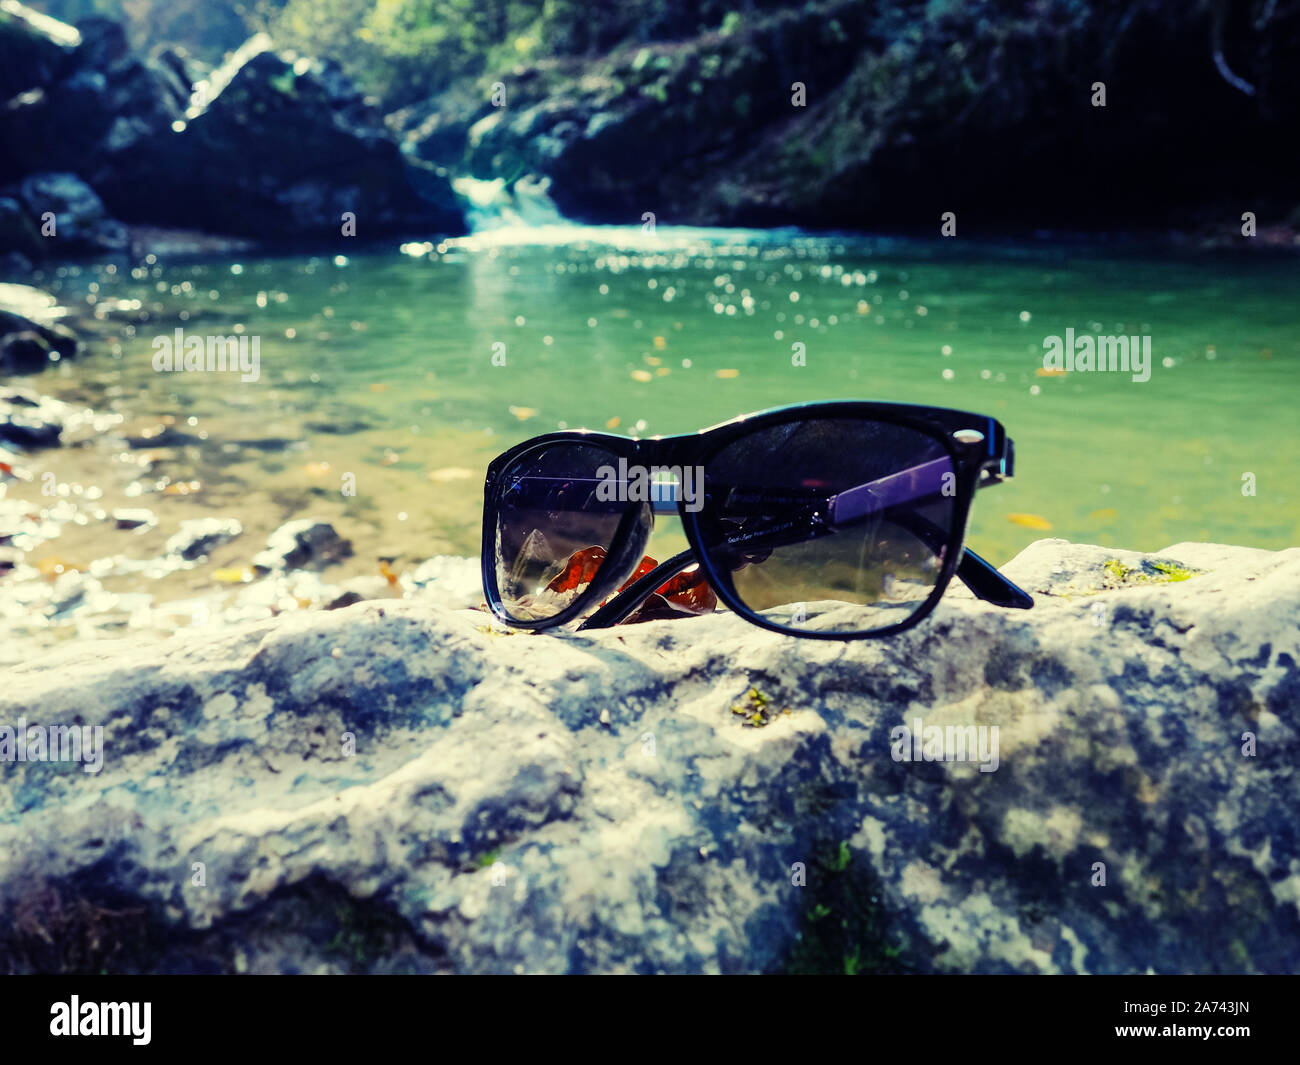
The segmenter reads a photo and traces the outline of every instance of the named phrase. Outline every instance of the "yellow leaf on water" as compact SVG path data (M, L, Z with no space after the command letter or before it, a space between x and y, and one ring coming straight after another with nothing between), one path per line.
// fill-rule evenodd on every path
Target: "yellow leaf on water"
M1051 522L1039 515L1026 513L1007 513L1007 519L1012 523L1024 527L1037 530L1049 530L1053 527Z
M1103 508L1095 510L1089 514L1089 519L1100 521L1107 521L1116 519L1118 516L1118 510L1114 508Z
M669 375L671 371L669 367L661 366L656 369L656 376L665 376Z
M715 377L726 379L737 378L740 374L739 369L729 368L716 370Z
M621 420L619 416L614 416L606 420L605 427L612 430L617 428L621 424Z
M655 348L661 350L666 347L666 339L661 335L653 337L653 344Z
M37 568L41 575L50 579L54 579L68 572L81 572L81 568L59 557L47 556L36 563Z
M1059 369L1043 367L1039 367L1035 371L1036 376L1041 377L1062 377L1067 375L1067 371L1063 369Z
M521 421L525 421L533 417L538 413L536 409L529 407L512 405L508 409L511 414Z
M252 570L246 567L235 567L231 568L220 568L212 572L213 579L220 583L244 583L252 580L254 575Z
M633 371L631 375L634 380L641 382L647 382L653 379L651 374L645 370L638 369Z
M646 363L651 366L659 366L663 362L661 358L647 354L642 356Z
M331 471L331 465L327 462L309 462L304 467L304 472L310 477L316 478L325 476Z
M369 384L369 391L376 393L384 392L389 389L389 385L387 383L375 382Z
M436 483L441 483L463 479L469 479L475 477L475 471L467 468L455 467L448 467L432 471L427 475L429 480Z
M167 495L186 495L198 492L201 488L201 483L196 480L186 482L174 482L169 484L163 489L162 494Z

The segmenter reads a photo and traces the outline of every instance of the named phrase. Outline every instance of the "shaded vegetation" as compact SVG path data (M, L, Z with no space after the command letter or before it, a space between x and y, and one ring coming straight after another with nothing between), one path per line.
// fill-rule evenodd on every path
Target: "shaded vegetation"
M905 958L905 940L880 902L879 885L872 872L856 863L846 841L824 846L809 865L807 886L803 890L807 896L802 926L786 962L786 971L792 974L854 975L903 973L911 970Z

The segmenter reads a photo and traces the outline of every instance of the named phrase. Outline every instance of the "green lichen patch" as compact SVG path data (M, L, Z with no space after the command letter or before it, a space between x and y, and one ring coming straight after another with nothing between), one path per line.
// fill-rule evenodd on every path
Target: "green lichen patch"
M755 687L751 687L738 703L732 705L731 712L742 718L742 724L747 727L761 728L771 723L778 714L788 715L792 712L786 706L776 709L770 698Z
M1117 559L1110 559L1102 564L1103 576L1102 587L1106 589L1158 583L1181 582L1206 572L1186 566L1174 560L1144 558L1136 565L1129 565Z

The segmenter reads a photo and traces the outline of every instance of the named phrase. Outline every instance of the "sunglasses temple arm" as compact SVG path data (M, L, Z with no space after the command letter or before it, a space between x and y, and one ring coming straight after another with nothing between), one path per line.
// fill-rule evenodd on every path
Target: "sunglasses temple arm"
M625 588L587 618L579 627L578 631L611 627L620 623L633 613L646 599L665 583L697 562L693 551L688 549L666 560Z
M694 552L688 549L668 559L635 581L588 617L579 627L579 631L612 627L626 619L657 589L696 562ZM1033 598L1004 576L993 566L973 551L965 548L955 574L979 599L1001 607L1016 609L1028 609L1034 606ZM910 516L929 527L923 532L941 535L939 529L915 515Z
M990 563L968 548L964 548L955 575L978 599L1000 607L1015 609L1031 609L1034 605L1034 598L1003 575ZM948 535L944 531L920 515L904 511L890 518L916 535L936 550L943 545Z
M1017 609L1030 609L1035 604L1032 596L1010 581L988 562L969 549L965 549L955 574L979 599L1001 607Z
M955 574L979 599L1004 608L1029 609L1035 604L1032 597L1004 576L991 564L970 549L964 549ZM921 515L902 507L878 507L878 512L887 513L892 521L909 531L937 552L946 543L947 533ZM775 546L797 542L810 538L807 534L787 534L771 541L756 536L753 545Z
M944 459L923 464L838 494L830 500L828 508L833 523L846 523L866 514L888 509L891 501L911 505L913 501L942 488L942 477L948 469L948 461ZM967 548L963 553L955 575L980 599L1005 608L1028 609L1033 607L1033 598L1006 578L992 565ZM945 534L919 514L898 514L896 510L892 518L905 526L913 525L913 531L924 539L942 542ZM1009 474L1008 462L1003 464ZM991 483L999 483L1000 477Z

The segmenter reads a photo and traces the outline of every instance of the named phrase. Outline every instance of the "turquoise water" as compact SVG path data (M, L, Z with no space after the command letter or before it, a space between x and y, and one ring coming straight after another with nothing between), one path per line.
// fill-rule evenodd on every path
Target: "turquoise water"
M1000 418L1017 444L1017 477L977 499L969 542L996 563L1043 535L1153 551L1183 540L1211 540L1278 549L1300 543L1300 501L1295 488L1300 276L1294 259L1213 254L1151 255L1083 247L1002 247L746 232L563 229L496 234L384 254L163 262L127 269L81 268L51 279L64 301L138 299L158 315L107 353L65 368L65 380L101 389L142 419L170 416L208 436L209 445L185 453L204 489L167 505L239 515L255 528L312 510L338 522L367 560L395 547L412 559L442 552L477 554L482 469L491 456L529 435L583 425L642 436L690 431L753 410L809 399L872 398L958 407ZM179 325L197 334L240 331L260 338L260 380L243 384L230 375L155 373L151 340ZM1154 365L1145 384L1121 372L1040 376L1045 336L1081 333L1150 335ZM284 448L233 446L259 436L280 438ZM355 475L356 496L340 492L343 473ZM1243 495L1244 474L1254 474L1255 495ZM676 547L669 527L656 550ZM792 364L799 343L807 365Z

